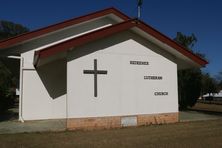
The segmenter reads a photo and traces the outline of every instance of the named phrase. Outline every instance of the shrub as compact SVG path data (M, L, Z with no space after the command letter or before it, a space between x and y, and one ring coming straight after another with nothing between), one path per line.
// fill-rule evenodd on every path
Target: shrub
M6 111L14 105L15 99L15 94L13 90L8 89L1 87L0 88L0 114L4 113Z

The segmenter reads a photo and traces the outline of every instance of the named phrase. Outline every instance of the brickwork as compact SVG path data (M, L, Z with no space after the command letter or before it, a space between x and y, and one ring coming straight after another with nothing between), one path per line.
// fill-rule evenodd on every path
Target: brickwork
M149 115L138 115L137 118L137 122L138 126L144 125L157 124L161 124L174 123L178 122L178 113L166 113L164 114L155 114L151 115L153 114Z
M112 117L100 117L82 118L77 118L67 119L67 129L72 130L83 129L87 130L96 129L102 129L117 128L121 127L121 118L124 116L114 116ZM138 126L154 124L162 124L173 123L178 122L178 113L165 113L163 114L159 114L141 115L135 115L136 118L137 116L137 124Z
M112 128L116 128L121 127L120 122L121 124L121 118L120 116L116 116L114 117L101 117L85 118L79 118L67 119L67 128L72 130L81 129L88 129L86 130L95 129L100 129L107 128L105 129Z

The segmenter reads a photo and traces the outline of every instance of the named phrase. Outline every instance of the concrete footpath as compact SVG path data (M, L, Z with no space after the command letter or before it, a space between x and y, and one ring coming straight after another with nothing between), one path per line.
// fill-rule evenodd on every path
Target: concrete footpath
M6 134L19 133L32 132L36 132L53 131L62 131L66 130L66 120L43 120L41 121L28 121L23 123L18 121L6 121L0 122L0 134Z
M222 112L221 114L217 113L213 114L215 113L210 113L198 111L186 110L188 111L180 111L179 116L180 123L181 122L196 121L207 120L211 120L222 119Z
M23 123L16 120L4 121L0 122L0 134L9 134L18 133L37 132L56 131L65 131L66 129L66 121L65 119L63 120L51 120L33 121L28 121ZM201 112L195 111L191 111L187 110L189 111L181 111L179 114L179 118L180 122L198 121L205 120L211 120L222 119L222 114L212 114Z

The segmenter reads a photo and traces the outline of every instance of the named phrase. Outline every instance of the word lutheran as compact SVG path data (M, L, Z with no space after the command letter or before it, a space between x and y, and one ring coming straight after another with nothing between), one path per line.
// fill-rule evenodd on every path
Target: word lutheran
M130 61L130 64L135 65L149 65L149 62L145 61Z
M161 76L144 76L144 79L153 80L162 80L164 78Z
M83 70L83 73L86 74L93 74L94 76L94 97L97 97L97 93L98 95L97 90L97 75L100 74L107 74L107 71L103 70L97 70L97 59L94 59L94 70Z

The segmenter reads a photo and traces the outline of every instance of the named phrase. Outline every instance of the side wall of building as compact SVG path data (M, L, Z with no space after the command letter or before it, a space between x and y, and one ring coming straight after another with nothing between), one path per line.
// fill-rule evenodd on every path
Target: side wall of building
M53 119L66 118L66 61L65 59L61 59L52 63L45 65L37 70L29 68L29 69L24 67L22 73L23 71L22 98L22 102L21 113L24 120L34 120L49 119Z
M71 128L76 126L75 121L78 123L75 119L82 121L92 121L93 125L98 125L100 123L93 123L98 118L102 117L106 118L111 117L136 117L135 121L141 121L140 119L149 115L155 114L157 115L169 113L175 115L174 122L177 122L178 103L177 82L177 66L174 62L174 57L164 53L164 51L146 40L138 36L131 32L125 32L86 45L75 49L68 54L67 73L67 102L68 106L67 111L69 120L68 125ZM83 74L84 70L94 70L94 60L97 59L97 66L98 70L106 70L108 74L99 74L97 79L98 87L97 85L98 96L94 97L94 78L93 74ZM90 127L90 122L86 124Z
M61 58L55 61L51 61L43 65L36 69L33 64L34 51L58 42L66 38L70 38L101 28L117 23L109 18L104 17L104 18L94 20L70 27L38 39L17 47L21 51L25 51L20 55L23 59L22 81L22 96L20 104L20 118L23 118L23 120L32 120L51 119L55 119L66 118L66 83L67 79L66 74L66 63L67 65L66 57Z

